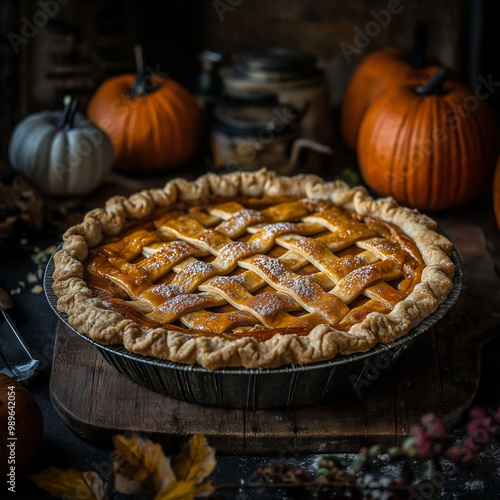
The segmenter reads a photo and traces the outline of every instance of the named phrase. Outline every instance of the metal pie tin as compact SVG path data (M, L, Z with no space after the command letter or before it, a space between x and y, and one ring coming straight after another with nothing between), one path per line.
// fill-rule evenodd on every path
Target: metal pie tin
M386 374L397 361L400 353L414 343L418 337L438 322L456 302L461 292L463 283L463 270L459 254L453 249L450 258L456 266L452 289L443 303L430 315L408 333L391 343L378 344L368 351L345 356L338 356L328 361L303 365L292 365L270 369L226 368L212 371L196 365L192 366L140 355L128 351L121 345L102 345L77 331L69 325L67 315L57 310L57 297L52 289L54 267L53 254L49 260L44 275L44 288L46 297L51 307L60 320L73 332L95 346L108 363L135 382L161 394L195 404L226 408L251 409L291 408L335 401L361 392L365 386L372 386L384 377L373 377L373 372Z

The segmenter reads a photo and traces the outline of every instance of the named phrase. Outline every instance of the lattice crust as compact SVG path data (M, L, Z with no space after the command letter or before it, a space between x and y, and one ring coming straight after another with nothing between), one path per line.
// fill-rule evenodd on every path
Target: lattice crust
M362 188L351 189L341 182L327 183L314 176L281 177L265 171L217 176L209 174L191 183L177 178L163 188L139 193L127 199L116 197L108 201L104 210L91 211L82 223L65 233L63 249L55 255L54 289L59 298L58 309L68 313L70 325L102 344L121 343L131 351L184 363L197 363L212 370L227 366L274 367L292 363L310 363L371 348L376 342L389 342L402 335L435 310L451 289L454 267L449 257L452 243L434 231L435 223L427 217L398 205L391 199L372 200Z

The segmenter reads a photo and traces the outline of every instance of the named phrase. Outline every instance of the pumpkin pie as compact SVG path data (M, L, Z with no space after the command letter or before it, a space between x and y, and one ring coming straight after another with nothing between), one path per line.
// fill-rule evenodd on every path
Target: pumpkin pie
M389 343L407 333L443 303L452 287L455 267L450 257L452 243L436 231L436 223L426 215L397 204L392 198L372 199L363 187L352 188L340 181L328 182L314 175L280 176L264 169L256 172L241 172L218 175L210 173L192 181L179 178L170 181L162 188L145 190L127 198L118 196L109 199L103 208L90 211L81 223L65 231L62 248L54 255L53 289L58 298L57 308L68 315L68 323L79 332L104 345L121 344L131 352L186 364L196 364L212 370L225 367L268 368L323 361L342 355L367 351L378 343Z

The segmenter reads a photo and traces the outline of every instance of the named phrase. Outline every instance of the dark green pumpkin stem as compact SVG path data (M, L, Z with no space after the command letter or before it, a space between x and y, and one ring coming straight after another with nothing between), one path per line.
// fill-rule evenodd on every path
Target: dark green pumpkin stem
M136 77L131 89L132 95L137 96L144 96L157 88L157 85L152 84L150 80L150 74L146 71L144 63L144 58L143 47L137 43L134 47L134 52L136 67Z
M407 58L408 63L416 68L420 68L424 67L426 54L428 37L428 27L426 23L420 22L417 26L415 30L413 45L412 49L409 54Z
M443 94L442 86L447 76L449 71L449 67L443 67L434 74L424 85L417 87L416 92L420 95L425 96Z
M77 99L72 96L68 95L64 97L64 108L59 118L57 123L59 127L67 130L73 128L73 122L76 111L77 105Z

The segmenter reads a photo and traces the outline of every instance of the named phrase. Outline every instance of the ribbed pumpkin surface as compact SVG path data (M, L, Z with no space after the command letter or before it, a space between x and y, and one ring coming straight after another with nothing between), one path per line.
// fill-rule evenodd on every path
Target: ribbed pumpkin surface
M349 82L344 93L341 112L341 131L344 142L352 149L356 149L359 131L362 120L370 104L385 91L406 83L412 83L419 84L425 82L439 67L434 65L418 69L405 61L405 53L401 48L389 47L372 53L362 60Z
M411 86L388 91L377 99L368 110L362 123L358 140L358 158L362 175L367 184L381 195L391 195L402 204L424 210L439 210L461 206L475 199L492 179L492 175L499 148L498 130L495 117L486 102L477 98L470 89L455 83L446 83L443 95L419 96Z
M135 77L131 74L114 77L104 82L97 90L90 101L87 110L88 117L106 131L111 138L115 151L115 161L114 165L117 170L140 172L145 171L154 171L180 165L189 160L195 155L199 146L204 125L204 115L194 96L183 86L171 79L154 76L152 82L159 87L144 96L133 96L131 90Z

